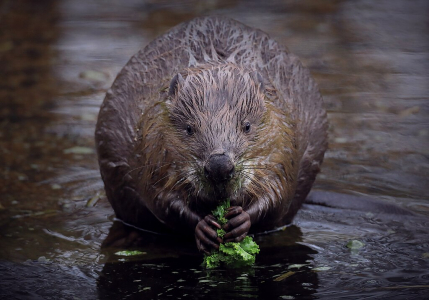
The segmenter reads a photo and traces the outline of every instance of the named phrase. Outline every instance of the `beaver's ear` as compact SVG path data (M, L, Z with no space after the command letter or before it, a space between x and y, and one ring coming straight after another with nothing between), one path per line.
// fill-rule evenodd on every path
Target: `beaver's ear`
M169 92L169 96L174 96L177 92L177 87L179 83L182 87L184 83L184 80L181 74L179 72L178 74L174 76L170 83Z
M262 75L257 71L253 71L255 72L251 72L251 76L254 81L258 86L259 84L259 89L263 94L265 90L265 86L264 81Z

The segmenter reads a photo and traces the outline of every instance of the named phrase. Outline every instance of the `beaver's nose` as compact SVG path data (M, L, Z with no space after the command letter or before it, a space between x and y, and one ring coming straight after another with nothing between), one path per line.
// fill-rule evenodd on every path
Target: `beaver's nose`
M205 176L212 181L216 183L219 183L227 181L233 177L235 171L234 164L228 156L224 154L215 154L210 156L207 162L204 167Z

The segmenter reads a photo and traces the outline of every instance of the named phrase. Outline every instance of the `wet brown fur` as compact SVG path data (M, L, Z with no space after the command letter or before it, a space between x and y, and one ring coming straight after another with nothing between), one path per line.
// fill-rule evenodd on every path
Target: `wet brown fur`
M137 152L142 154L140 164L145 167L141 169L139 186L143 187L157 202L152 208L169 206L169 202L162 204L166 193L177 194L203 216L227 198L246 209L250 208L252 204L256 204L258 211L268 214L271 208L277 207L287 210L286 200L291 198L295 189L298 164L292 165L296 155L294 144L293 126L288 116L271 105L260 89L261 85L252 78L251 72L232 64L220 64L188 69L184 72L186 77L183 87L179 83L177 95L169 98L169 103L159 103L159 108L142 116L142 134ZM217 196L212 186L202 173L204 163L212 153L217 151L228 153L237 169L236 176L227 184L225 196ZM251 121L254 128L250 134L244 134L242 130L243 124L247 120ZM196 132L191 136L186 136L186 124L191 124ZM273 223L280 220L272 219Z
M100 166L108 197L118 217L134 225L155 229L163 228L160 224L179 231L193 233L196 223L227 197L251 214L252 230L266 230L290 222L310 189L321 164L326 146L326 116L321 104L321 97L307 72L293 57L282 50L276 50L264 68L259 67L258 53L248 48L242 53L218 46L204 40L208 52L198 57L199 50L190 39L188 44L189 52L183 51L180 40L177 45L169 45L170 50L150 59L154 45L146 47L145 55L140 54L131 60L120 74L106 98L101 109L96 134ZM204 176L203 167L209 156L216 153L226 153L234 163L236 170L234 177L221 187L212 185ZM178 27L173 33L183 32L192 37L192 29L220 26L224 32L230 30L252 35L252 29L230 20L210 17L196 20ZM262 32L255 31L254 39L261 38L260 43L271 44L273 40L267 40ZM177 74L181 74L173 92L169 92L170 81ZM163 67L164 59L176 60L176 64ZM245 134L243 127L246 122L251 122L251 131ZM290 60L284 66L277 56ZM267 49L261 62L271 57ZM187 125L193 128L192 136L187 133ZM233 38L237 39L236 33L226 32ZM301 92L296 84L306 85ZM189 57L183 64L180 56ZM152 73L153 78L142 75ZM172 33L161 38L168 39ZM164 69L158 76L159 68ZM247 56L247 63L242 59Z

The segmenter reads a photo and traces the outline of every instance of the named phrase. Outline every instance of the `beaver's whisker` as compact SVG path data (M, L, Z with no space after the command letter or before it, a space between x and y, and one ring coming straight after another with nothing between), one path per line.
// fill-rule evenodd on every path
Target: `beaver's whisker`
M253 166L243 166L243 168L241 169L246 170L264 170L271 169L267 166L259 166L261 167L256 166L252 167Z
M155 187L158 183L164 179L169 177L169 174L166 175L162 177L157 181L152 185L155 185Z
M169 191L172 192L173 190L176 186L180 186L186 179L184 177L178 180L170 187Z
M243 177L248 179L251 183L254 186L259 189L264 190L266 189L265 185L270 184L263 178L257 178L254 176L250 176L248 175L249 173L244 172L243 175ZM252 188L252 185L250 185L249 188ZM254 175L255 174L250 174L252 175Z
M141 170L141 169L153 166L155 166L159 163L152 163L154 164L149 164L140 166L132 169L130 170L125 174L124 173L124 177L137 170ZM168 163L166 163L157 168L156 170L158 170L158 169L168 165L173 164L170 162Z
M238 159L239 163L242 164L249 161L254 161L256 157L251 158L250 157L248 158L243 159L239 158Z
M151 163L153 164L148 164L140 166L130 170L125 174L124 173L124 177L137 170L142 170L140 169L156 166L159 164L157 163ZM151 172L156 172L160 170L160 169L164 167L172 164L174 162L168 162L159 166ZM194 162L191 160L187 161L182 161L183 163L190 162Z

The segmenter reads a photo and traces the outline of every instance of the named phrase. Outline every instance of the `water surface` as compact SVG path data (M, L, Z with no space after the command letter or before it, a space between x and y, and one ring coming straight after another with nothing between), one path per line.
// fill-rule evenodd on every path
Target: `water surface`
M0 297L7 299L111 299L117 298L238 299L242 298L297 299L369 298L422 299L429 293L429 178L429 72L428 1L223 1L71 1L6 1L0 3L0 102L0 275ZM208 271L200 266L202 258L191 241L179 237L161 236L138 232L114 221L114 214L104 195L95 155L93 136L99 106L117 73L133 54L174 25L204 14L228 16L265 31L300 57L318 82L325 101L330 123L329 150L314 189L371 197L413 211L415 216L382 214L377 211L362 211L307 205L300 211L293 225L280 232L254 237L262 249L254 269ZM114 254L122 248L137 249L145 253L134 257L125 257ZM345 246L351 239L364 242L363 248L353 251Z

